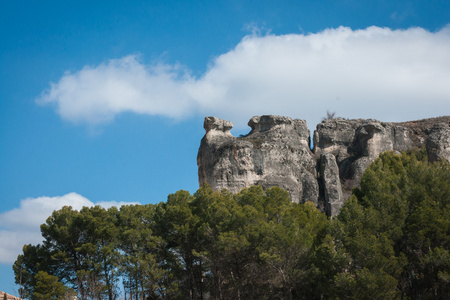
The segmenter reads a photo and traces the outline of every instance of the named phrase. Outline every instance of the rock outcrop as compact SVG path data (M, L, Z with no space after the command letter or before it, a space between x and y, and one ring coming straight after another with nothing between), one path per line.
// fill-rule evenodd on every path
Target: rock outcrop
M219 190L225 188L234 193L252 185L260 185L264 187L279 186L285 189L290 193L292 201L298 202L311 201L317 202L319 193L316 172L316 161L310 147L310 133L306 126L306 122L302 120L294 120L290 118L277 116L263 116L261 117L253 117L248 123L252 130L248 135L241 137L233 137L230 133L231 123L214 117L206 117L204 125L206 133L202 140L198 155L199 178L200 186L208 182L215 189Z
M14 296L1 291L0 292L0 299L3 300L23 300L22 298L16 297Z
M314 133L314 147L311 151L310 133L304 120L294 120L287 117L267 115L253 117L248 124L252 130L245 136L235 137L230 134L232 123L215 117L206 117L204 125L206 133L201 142L197 159L199 170L199 182L201 186L207 183L217 190L225 188L234 193L246 187L257 184L264 187L279 186L287 190L294 202L312 201L330 216L336 215L353 187L359 184L362 174L372 161L376 159L381 152L390 151L402 151L425 146L431 160L450 159L450 116L403 123L387 123L369 119L348 120L339 118L324 121L318 125Z
M431 119L399 123L387 123L374 120L347 120L340 118L324 121L318 125L314 135L314 153L319 156L323 153L330 153L334 155L339 168L339 174L346 198L353 187L359 183L362 174L369 164L377 158L380 153L387 151L404 151L425 146L431 160L446 159L450 161L450 116Z

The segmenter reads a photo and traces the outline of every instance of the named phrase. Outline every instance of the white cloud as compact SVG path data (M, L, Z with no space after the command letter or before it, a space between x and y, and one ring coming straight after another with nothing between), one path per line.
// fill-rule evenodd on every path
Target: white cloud
M73 74L66 74L39 98L40 103L54 103L61 117L68 120L96 124L112 120L116 114L128 111L144 114L165 116L178 119L196 114L213 115L230 120L242 127L252 115L277 114L306 119L310 127L319 122L327 110L336 111L339 116L351 118L375 118L386 121L402 121L448 114L450 109L450 26L433 33L420 28L412 28L405 30L392 30L388 28L371 27L361 30L340 27L313 34L268 35L264 36L248 35L232 50L218 57L212 61L208 70L199 78L192 77L185 67L166 65L147 66L140 63L136 56L130 56L93 67L86 67Z
M43 241L40 231L40 225L44 223L54 210L58 210L64 206L72 206L72 209L79 210L85 206L90 207L95 205L99 205L106 208L113 206L119 207L126 204L135 204L135 203L113 202L115 201L94 203L82 196L76 193L70 193L62 196L50 197L27 198L21 201L20 207L0 214L1 221L0 228L0 263L5 263L12 264L16 259L18 254L22 253L22 247L26 244L37 244Z

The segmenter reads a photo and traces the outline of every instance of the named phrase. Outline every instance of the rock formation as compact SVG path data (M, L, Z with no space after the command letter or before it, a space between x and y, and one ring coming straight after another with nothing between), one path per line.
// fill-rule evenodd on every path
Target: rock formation
M0 300L24 300L22 299L14 296L1 291L0 292Z
M402 123L387 123L369 119L348 120L339 118L324 121L318 125L314 133L314 150L310 146L310 133L304 120L294 120L287 117L267 115L253 117L248 124L252 129L246 136L236 137L231 135L232 122L206 116L204 126L206 133L201 142L197 160L199 171L199 182L201 186L207 183L217 190L225 188L234 193L246 187L257 184L264 187L279 186L287 190L290 194L291 200L295 202L313 201L317 206L331 216L336 215L353 187L358 185L362 174L372 161L383 151L402 151L425 146L431 160L446 159L450 161L450 117L445 117Z
M316 162L310 147L310 133L306 126L306 122L302 120L292 120L291 118L275 116L264 116L260 117L253 117L248 123L252 130L247 136L239 137L233 137L230 132L232 126L231 122L212 117L205 118L204 126L206 133L202 140L198 155L199 177L200 186L208 182L214 189L219 190L225 188L234 193L239 191L243 188L258 184L264 187L279 186L285 189L290 193L292 201L299 202L311 200L317 203L318 197L318 184L316 178Z

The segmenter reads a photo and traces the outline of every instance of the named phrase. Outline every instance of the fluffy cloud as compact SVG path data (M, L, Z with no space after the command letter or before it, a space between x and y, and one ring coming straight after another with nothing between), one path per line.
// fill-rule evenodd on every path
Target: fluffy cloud
M28 198L21 201L20 207L0 214L0 220L2 220L0 227L0 255L0 263L13 263L22 250L23 244L38 244L43 240L40 231L40 225L44 223L47 218L51 215L54 210L58 210L64 206L72 206L73 209L79 210L85 206L90 207L95 205L99 205L108 208L112 206L120 207L122 205L135 203L111 202L104 202L94 203L82 196L76 193L70 193L63 196L51 197Z
M264 35L248 35L232 50L214 59L205 73L197 78L191 76L188 70L180 66L162 65L147 66L140 63L135 55L113 60L95 67L86 67L73 74L68 73L41 95L38 102L55 104L62 118L73 121L94 124L110 121L118 114L129 111L142 114L159 115L174 118L188 117L194 114L214 115L234 121L241 126L253 115L266 114L277 114L306 119L310 125L319 122L328 108L344 118L370 117L388 121L398 121L442 115L450 112L450 27L445 28L437 32L430 32L420 28L412 28L405 30L392 30L388 28L371 27L361 30L340 27L313 34Z

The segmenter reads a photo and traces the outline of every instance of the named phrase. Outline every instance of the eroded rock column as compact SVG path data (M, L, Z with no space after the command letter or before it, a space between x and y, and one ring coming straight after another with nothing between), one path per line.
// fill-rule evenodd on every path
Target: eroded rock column
M323 188L324 196L324 209L328 216L334 216L338 214L341 207L344 203L344 201L339 174L339 169L334 155L330 153L323 153L320 158L319 166L319 171L321 183Z

